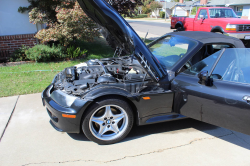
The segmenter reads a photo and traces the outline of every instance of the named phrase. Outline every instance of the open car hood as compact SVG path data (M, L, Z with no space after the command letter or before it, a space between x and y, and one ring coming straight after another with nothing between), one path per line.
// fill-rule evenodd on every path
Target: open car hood
M151 52L133 29L119 13L110 5L104 0L78 0L78 2L81 7L87 15L103 28L106 30L116 38L118 46L123 49L131 55L134 55L153 80L158 81L167 74L155 57L153 56Z

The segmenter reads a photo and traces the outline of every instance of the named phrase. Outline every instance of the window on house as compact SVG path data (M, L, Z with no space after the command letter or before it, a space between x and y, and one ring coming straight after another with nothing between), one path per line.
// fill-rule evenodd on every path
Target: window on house
M238 16L242 16L243 6L236 6L236 13Z
M237 6L236 8L236 12L242 12L243 8L243 6Z

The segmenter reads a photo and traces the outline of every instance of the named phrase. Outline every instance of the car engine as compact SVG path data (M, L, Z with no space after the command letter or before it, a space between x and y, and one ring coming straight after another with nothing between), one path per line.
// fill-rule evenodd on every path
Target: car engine
M140 91L146 87L145 85L151 82L153 82L146 72L142 67L137 60L127 56L123 57L113 58L107 58L99 60L90 60L86 63L81 64L76 66L65 68L61 73L57 74L53 81L54 86L54 90L60 90L68 94L76 96L82 96L90 90L95 87L99 85L113 86L117 86L126 90L132 93L136 93Z

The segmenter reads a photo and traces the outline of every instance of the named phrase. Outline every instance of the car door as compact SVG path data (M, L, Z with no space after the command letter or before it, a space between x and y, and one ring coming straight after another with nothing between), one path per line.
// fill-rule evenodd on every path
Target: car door
M209 25L209 20L208 16L207 9L201 9L198 15L194 20L194 31L205 31L210 32L210 28L211 29Z
M250 49L240 48L232 48L230 49L224 49L195 64L188 69L178 75L172 82L172 89L175 93L174 104L174 111L183 115L208 123L246 134L250 135L250 75L248 74L250 70Z

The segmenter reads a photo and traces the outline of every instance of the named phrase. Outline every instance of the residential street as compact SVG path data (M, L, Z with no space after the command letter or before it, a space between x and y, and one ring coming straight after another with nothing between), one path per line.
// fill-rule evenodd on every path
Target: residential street
M129 24L133 27L136 32L142 32L146 34L148 32L150 34L161 36L165 34L173 31L174 30L170 29L170 22L165 22L163 19L161 22L155 21L139 21L133 20L129 19L131 20L127 20Z
M122 142L111 145L99 145L88 140L83 133L75 134L62 133L55 130L49 123L49 117L45 108L42 104L40 93L16 96L0 98L0 132L2 137L0 144L0 166L30 166L43 165L47 166L64 165L84 165L88 166L97 165L141 165L145 166L160 165L180 166L184 165L201 166L209 166L213 165L228 166L249 166L250 162L249 158L250 154L250 136L191 119L180 120L150 125L140 126L134 126L131 132ZM164 23L144 21L132 21L128 21L142 38L149 29L148 38L152 39L164 34L173 31L169 29L169 23Z

